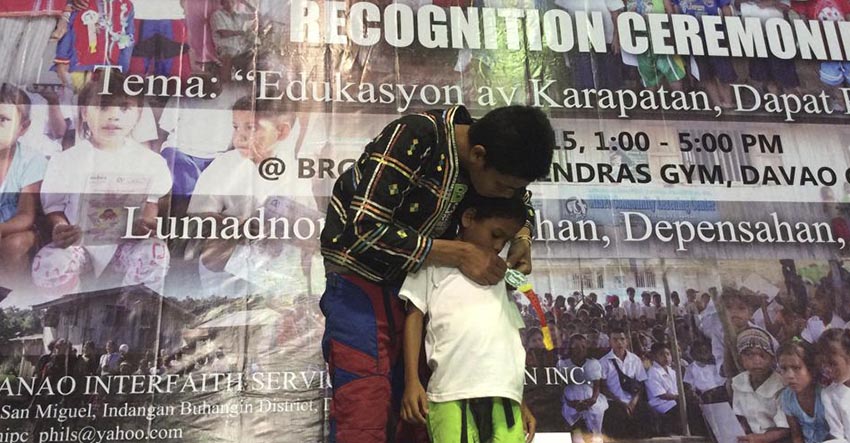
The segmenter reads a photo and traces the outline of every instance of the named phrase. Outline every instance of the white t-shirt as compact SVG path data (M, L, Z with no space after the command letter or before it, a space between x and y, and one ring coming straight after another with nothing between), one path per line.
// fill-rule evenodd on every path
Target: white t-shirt
M640 306L636 301L626 300L623 304L623 308L625 309L629 319L638 319L640 316Z
M624 360L620 360L615 354L613 349L603 357L601 361L603 372L608 388L618 401L629 403L633 398L632 394L624 391L620 383L617 369L612 365L617 364L620 369L625 375L638 381L643 382L647 380L646 372L642 361L636 354L626 351L626 356Z
M591 21L590 13L596 11L601 12L605 34L606 43L610 44L613 40L614 25L611 12L616 11L622 11L625 7L623 0L555 0L555 4L574 15L577 11L588 12L588 20Z
M647 377L646 386L649 406L659 413L665 413L676 406L676 401L662 399L658 396L668 393L673 394L678 394L676 375L674 371L671 367L661 367L658 363L654 362L647 372Z
M97 149L88 140L82 140L74 146L53 156L47 166L41 190L41 202L45 213L62 212L71 225L79 225L81 198L86 194L89 178L95 175L110 177L123 176L144 177L148 179L146 202L155 203L170 192L172 184L171 175L164 158L129 138L121 148L110 150ZM99 274L112 257L118 245L86 246L87 251L93 256L96 273Z
M427 362L433 373L427 387L429 400L439 402L485 397L504 397L518 402L522 401L526 352L521 343L519 329L525 326L515 305L511 300L503 282L490 286L481 286L466 277L458 269L442 267L426 267L414 274L408 274L399 294L402 299L407 300L428 316L425 342Z
M820 396L824 406L824 413L830 430L830 434L835 438L825 443L846 443L850 442L850 388L844 384L832 383L831 385L823 389Z
M733 411L735 415L744 417L749 425L752 432L758 434L766 432L769 428L788 428L787 418L780 405L779 396L784 387L781 377L775 372L755 390L753 389L747 372L743 372L732 378L733 398Z
M270 196L284 196L312 209L316 208L310 180L299 180L295 149L298 125L294 125L292 133L273 150L276 157L282 160L286 166L284 174L277 180L269 180L262 177L258 170L258 165L242 155L238 150L232 150L218 156L201 174L192 195L188 209L188 214L215 213L234 217L245 218L255 215L255 211L262 206Z
M562 413L568 424L573 425L581 418L581 414L573 408L568 405L566 401L584 400L592 398L593 392L593 383L569 383L564 387ZM583 375L585 381L590 381L594 382L603 379L602 367L598 360L594 359L588 358L581 367L583 372L576 371L576 377ZM599 394L596 402L590 409L591 413L603 414L608 407L608 402L604 395ZM567 374L570 374L573 369L579 367L570 359L566 359L558 362L558 368L564 369Z
M840 329L846 326L845 322L837 315L833 314L832 319L828 325L825 325L821 318L816 315L810 317L807 321L805 329L802 331L801 336L804 340L810 343L815 343L820 337L826 329L832 328L836 328Z
M726 378L720 375L719 368L716 364L706 364L695 362L686 367L683 383L690 384L698 393L706 392L717 387L724 386L726 382Z
M641 305L640 308L640 316L644 316L645 317L649 320L655 320L656 318L657 309L655 306L649 305L651 306Z
M111 150L96 149L88 140L82 140L74 146L52 157L48 164L41 190L41 201L45 213L63 212L71 225L78 225L80 196L85 194L89 177L95 174L110 175L142 175L150 177L146 202L155 203L170 192L172 184L170 173L164 158L132 140L127 140L126 144L119 149Z
M135 15L135 19L144 20L178 20L185 19L185 13L180 0L132 0Z

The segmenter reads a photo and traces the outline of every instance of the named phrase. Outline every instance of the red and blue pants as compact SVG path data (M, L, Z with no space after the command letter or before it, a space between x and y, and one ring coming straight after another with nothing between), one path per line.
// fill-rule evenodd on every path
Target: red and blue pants
M371 443L428 441L424 427L414 429L405 425L399 417L400 405L404 386L402 342L405 313L402 301L397 296L399 288L378 285L355 275L329 273L327 277L327 286L320 303L326 322L322 345L324 357L328 364L333 388L330 415L330 429L329 442L334 443Z

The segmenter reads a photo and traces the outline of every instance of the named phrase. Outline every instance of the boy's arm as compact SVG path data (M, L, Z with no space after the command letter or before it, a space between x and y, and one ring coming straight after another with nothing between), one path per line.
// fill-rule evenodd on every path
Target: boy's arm
M16 233L31 230L36 216L38 205L38 197L41 185L41 180L23 188L20 194L16 214L8 220L0 224L0 238Z
M428 406L426 393L420 382L418 370L424 319L424 313L411 303L405 322L403 347L404 351L405 387L403 398L401 415L405 421L422 424L426 423L425 417L428 413Z

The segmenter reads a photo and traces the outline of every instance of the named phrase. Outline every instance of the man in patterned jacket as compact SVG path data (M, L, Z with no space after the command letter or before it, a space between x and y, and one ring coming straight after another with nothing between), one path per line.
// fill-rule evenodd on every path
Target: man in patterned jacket
M540 110L522 106L499 107L475 122L463 106L401 117L384 128L381 134L369 143L355 165L337 178L321 238L328 283L320 304L327 321L322 348L330 369L334 391L331 406L330 442L376 443L395 441L403 382L401 351L404 309L397 294L407 272L416 272L424 263L455 267L480 285L501 283L508 266L530 273L531 231L534 214L526 188L532 181L549 175L554 147L554 134L550 122ZM510 245L507 263L494 253L454 239L456 225L452 214L468 191L482 196L507 198L522 195L529 206L528 222Z

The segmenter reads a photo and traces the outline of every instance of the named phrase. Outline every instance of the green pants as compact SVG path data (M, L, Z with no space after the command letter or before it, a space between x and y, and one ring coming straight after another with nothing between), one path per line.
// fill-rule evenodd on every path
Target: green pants
M525 439L519 404L512 400L508 400L510 405L510 413L513 417L513 426L509 427L505 412L506 411L501 398L494 398L492 404L492 435L489 440L482 441L479 436L479 431L475 423L472 407L466 407L466 440L462 439L462 434L464 422L462 415L465 400L445 402L429 402L429 411L427 417L428 432L433 443L524 443Z

